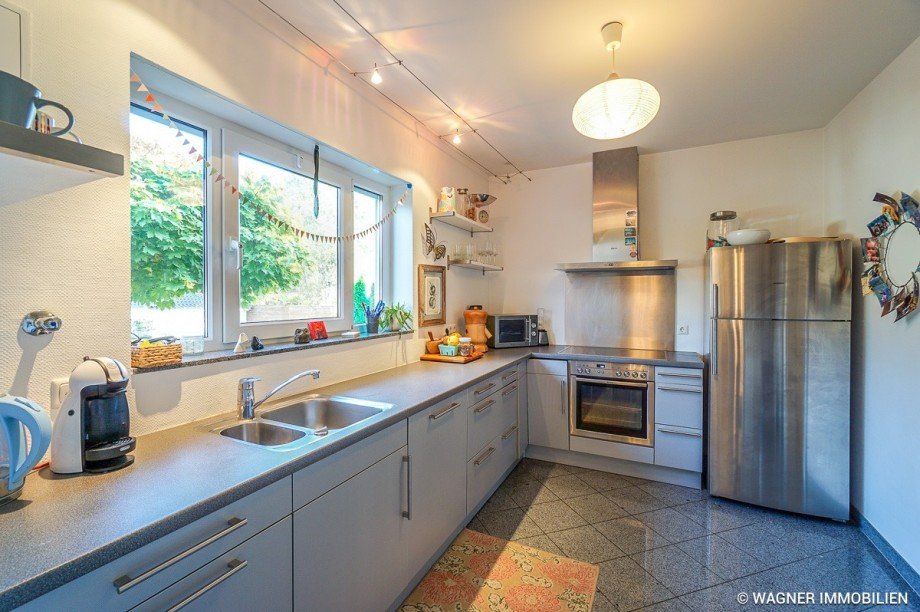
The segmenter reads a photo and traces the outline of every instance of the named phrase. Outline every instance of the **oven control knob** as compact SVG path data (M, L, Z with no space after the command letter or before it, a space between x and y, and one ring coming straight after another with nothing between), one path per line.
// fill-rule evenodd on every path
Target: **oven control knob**
M641 374L640 372L640 377L644 379L648 378L647 377L647 373L643 372Z
M634 379L639 377L639 373L637 371L633 371L632 375Z
M622 376L622 374L620 370L617 370L615 373L615 375L619 377L620 376Z

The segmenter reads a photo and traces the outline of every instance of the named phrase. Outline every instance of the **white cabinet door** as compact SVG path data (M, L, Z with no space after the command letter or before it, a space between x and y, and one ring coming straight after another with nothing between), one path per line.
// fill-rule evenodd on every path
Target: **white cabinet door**
M567 381L567 376L534 373L529 371L527 379L528 385L528 430L529 444L559 449L569 450L569 427Z
M294 513L293 537L294 609L300 611L333 610L348 610L354 612L378 612L392 605L408 583L407 561L408 553L408 520L402 515L407 509L407 465L404 459L407 449L403 447L331 490Z
M409 418L408 449L410 460L409 471L411 500L409 526L409 574L413 575L424 567L439 548L461 523L466 516L467 436L467 395L463 392Z

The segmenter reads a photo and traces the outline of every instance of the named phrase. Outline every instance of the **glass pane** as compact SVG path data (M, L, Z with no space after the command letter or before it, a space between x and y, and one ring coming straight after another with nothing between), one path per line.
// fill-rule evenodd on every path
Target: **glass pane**
M577 426L581 429L611 434L644 437L646 433L645 412L645 388L614 386L577 382Z
M319 186L320 213L318 218L314 217L313 181L304 176L245 155L239 155L240 188L247 198L240 203L240 230L244 264L240 276L240 321L246 323L331 318L339 317L338 299L339 293L338 246L334 243L322 243L300 238L272 223L263 213L269 214L312 233L335 237L339 232L339 188L322 182Z
M205 275L205 169L203 161L198 163L160 116L133 106L130 117L131 162L130 167L132 295L131 315L133 332L141 336L154 337L170 335L182 337L206 336ZM202 152L206 150L206 131L183 123L181 129L191 146Z
M354 324L362 324L367 322L363 306L368 303L372 308L380 298L380 232L377 231L354 241ZM368 228L380 220L382 212L382 196L362 189L354 189L354 227L356 233Z

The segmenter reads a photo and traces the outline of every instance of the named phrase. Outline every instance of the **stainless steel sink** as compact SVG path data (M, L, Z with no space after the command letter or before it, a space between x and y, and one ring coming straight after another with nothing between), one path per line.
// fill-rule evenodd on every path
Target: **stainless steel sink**
M337 396L311 395L300 399L292 404L263 412L259 415L261 419L283 423L312 430L321 435L325 433L345 428L372 417L392 407L392 404L382 403Z
M259 421L247 421L221 430L220 435L245 442L261 446L274 447L285 445L305 437L307 432Z

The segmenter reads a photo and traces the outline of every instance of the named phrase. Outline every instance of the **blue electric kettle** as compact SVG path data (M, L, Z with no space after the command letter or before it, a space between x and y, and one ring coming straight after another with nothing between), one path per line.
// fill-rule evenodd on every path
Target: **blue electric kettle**
M22 491L25 477L44 455L50 443L52 426L49 415L37 404L25 398L2 394L0 398L0 505L18 498ZM27 441L25 430L29 431L30 441L26 452Z

